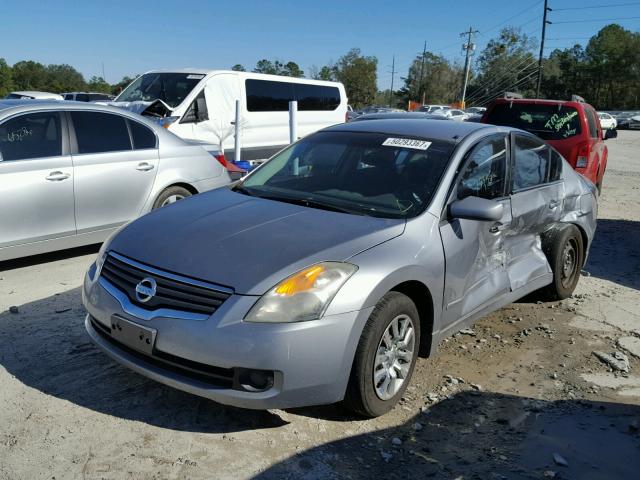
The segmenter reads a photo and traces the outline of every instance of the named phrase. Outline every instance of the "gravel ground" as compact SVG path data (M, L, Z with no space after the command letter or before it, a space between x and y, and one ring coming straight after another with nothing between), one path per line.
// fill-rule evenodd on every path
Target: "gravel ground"
M513 304L479 321L471 331L444 340L437 356L419 361L413 381L399 407L380 419L356 420L338 406L257 412L227 407L154 383L112 362L89 342L84 330L79 284L97 249L93 247L0 264L0 479L166 479L196 478L327 479L337 478L538 479L548 478L613 479L637 478L640 467L640 293L640 132L621 131L618 139L608 141L610 158L601 199L597 236L576 294L564 302L539 304L534 299Z

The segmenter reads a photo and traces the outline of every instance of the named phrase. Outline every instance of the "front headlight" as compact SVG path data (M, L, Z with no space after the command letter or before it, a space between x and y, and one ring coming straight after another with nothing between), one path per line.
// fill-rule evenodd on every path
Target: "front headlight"
M339 262L322 262L307 268L285 279L260 298L246 316L245 321L250 322L257 322L280 323L314 320L320 318L340 288L357 269L355 265Z
M103 266L106 259L107 253L110 245L114 237L122 230L127 226L129 222L127 222L116 229L102 244L97 255L95 263L95 273L93 277L93 281L97 280L100 275Z

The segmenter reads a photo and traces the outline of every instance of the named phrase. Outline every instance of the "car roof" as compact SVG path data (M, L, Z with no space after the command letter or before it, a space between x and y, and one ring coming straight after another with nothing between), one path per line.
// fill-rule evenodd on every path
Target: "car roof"
M446 120L446 117L443 115L437 115L431 114L424 112L385 112L381 113L375 113L365 114L361 116L354 119L353 121L378 120L387 119L418 119L422 120L431 119L442 120Z
M585 102L581 102L568 100L537 99L529 99L525 98L521 99L503 98L497 98L492 103L493 105L501 103L527 104L552 105L558 105L574 107L587 106L593 108L591 105Z
M322 130L325 131L358 132L380 133L392 135L405 135L419 137L434 140L439 140L456 143L468 135L479 130L486 129L488 130L497 128L493 125L468 122L460 122L436 120L414 119L395 119L363 120L335 125Z

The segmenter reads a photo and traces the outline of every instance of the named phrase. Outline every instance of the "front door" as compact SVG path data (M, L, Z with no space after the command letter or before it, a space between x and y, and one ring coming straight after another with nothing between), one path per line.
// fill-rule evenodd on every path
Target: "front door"
M158 168L158 152L155 135L149 128L140 123L112 113L84 111L69 111L73 126L72 142L74 166L75 172L75 205L77 229L79 234L113 227L131 220L140 215L143 207L149 198ZM141 136L138 144L134 146L137 136Z
M506 271L506 253L504 248L505 236L508 232L512 222L510 198L506 195L508 161L507 135L497 133L478 142L469 152L463 161L463 167L451 195L449 203L471 196L494 200L504 205L502 218L498 222L461 219L450 219L442 221L440 229L444 250L446 265L443 320L445 328L471 315L509 291L509 283Z
M74 216L74 195L73 188L74 172L66 143L63 151L63 123L61 115L57 112L39 112L24 114L11 118L0 125L0 248L10 246L72 235L76 232Z

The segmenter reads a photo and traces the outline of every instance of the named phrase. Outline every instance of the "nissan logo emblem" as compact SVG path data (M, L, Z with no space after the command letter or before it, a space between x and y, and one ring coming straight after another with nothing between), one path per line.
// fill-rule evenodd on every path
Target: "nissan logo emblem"
M148 302L150 300L154 297L156 293L157 285L155 279L150 277L146 277L137 284L135 288L135 294L138 301L142 303Z

